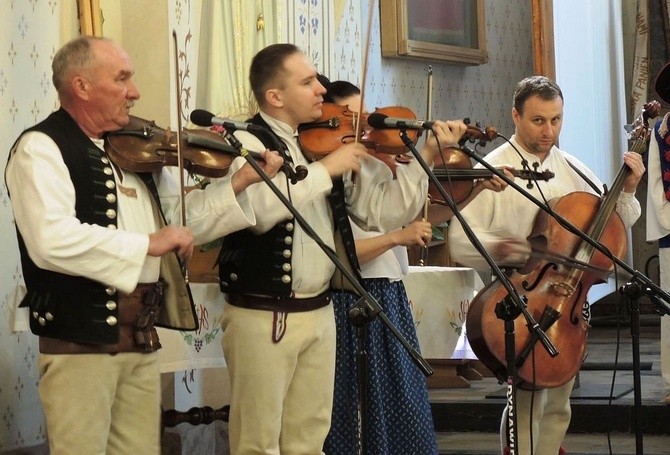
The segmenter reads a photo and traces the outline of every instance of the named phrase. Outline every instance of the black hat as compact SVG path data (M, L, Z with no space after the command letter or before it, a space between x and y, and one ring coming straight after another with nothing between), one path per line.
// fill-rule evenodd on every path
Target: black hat
M659 97L667 104L670 104L670 62L667 62L658 74L655 81L654 88Z

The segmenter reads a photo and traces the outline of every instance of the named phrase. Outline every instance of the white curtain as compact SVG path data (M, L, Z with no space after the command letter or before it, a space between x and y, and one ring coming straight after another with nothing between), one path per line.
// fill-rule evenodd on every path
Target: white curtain
M622 0L561 0L553 2L556 63L556 79L562 90L565 98L564 120L560 141L561 148L581 159L608 187L623 164L622 155L628 148L624 126L627 122L624 75L623 48ZM614 289L611 281L608 285L594 286L589 293L589 301L594 302Z
M248 71L251 60L257 51L280 40L283 18L280 2L269 0L231 0L229 1L213 1L203 2L200 32L200 47L196 96L196 105L224 117L247 117L256 112L256 106L248 82Z
M556 65L556 79L562 90L565 98L564 121L560 141L561 147L581 160L594 171L604 183L610 184L622 164L622 155L627 149L625 130L626 116L623 52L622 9L621 0L594 0L587 2L579 0L553 1ZM581 30L579 34L573 33L576 29Z

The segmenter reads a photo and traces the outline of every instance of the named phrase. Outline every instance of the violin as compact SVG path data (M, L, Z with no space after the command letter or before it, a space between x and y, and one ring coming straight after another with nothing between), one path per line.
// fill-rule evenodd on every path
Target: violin
M475 180L494 177L494 172L485 168L479 168L473 169L471 160L462 150L456 147L447 147L442 150L441 156L435 158L433 173L441 183L443 188L456 204L460 204L469 197L474 187ZM497 132L492 126L482 129L478 126L468 124L467 129L460 141L460 146L464 146L466 142L478 142L478 145L483 145L499 136ZM528 170L514 170L510 172L516 177L530 181L542 180L547 181L554 177L554 173L547 170L541 172ZM429 185L429 196L432 203L443 205L447 204L438 188L430 180ZM466 123L470 122L466 118Z
M357 141L363 144L373 154L403 154L406 150L406 146L400 137L398 129L377 129L370 127L367 123L367 119L371 113L358 113L351 110L346 106L342 106L332 103L323 103L321 117L313 122L302 124L298 126L299 143L302 150L309 155L316 158L330 153L345 144ZM408 108L400 106L378 108L373 112L395 117L415 119L415 114ZM420 130L409 130L408 134L414 144L418 140ZM357 125L360 120L361 125Z
M105 140L105 150L112 161L121 168L133 172L150 172L158 170L165 166L179 166L177 145L178 135L169 130L158 127L155 122L130 115L129 123L123 129L107 133ZM235 157L240 156L240 152L223 139L221 134L208 130L182 129L181 148L183 167L188 172L206 177L217 178L225 176ZM294 170L286 161L281 168L293 184L305 177L305 171L300 166ZM262 156L259 152L249 151L249 155L256 160L262 160Z
M155 122L136 117L131 115L129 122L123 129L107 133L105 140L105 150L112 161L123 169L134 172L150 172L158 170L165 166L175 166L179 164L177 154L177 135L168 129L163 129L157 126ZM183 130L182 135L182 152L185 171L208 177L221 177L226 174L235 156L240 154L217 134L211 131L203 130Z

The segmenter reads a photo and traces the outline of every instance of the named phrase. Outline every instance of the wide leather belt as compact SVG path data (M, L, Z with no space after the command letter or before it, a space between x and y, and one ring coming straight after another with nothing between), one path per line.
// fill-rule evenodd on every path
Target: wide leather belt
M259 310L283 312L287 313L312 311L327 306L331 301L330 293L326 292L317 296L309 298L278 298L236 294L227 294L227 301L232 305L244 308Z
M154 323L160 310L165 283L161 281L156 283L140 283L133 292L127 295L121 295L118 300L119 341L114 344L103 344L81 343L65 340L41 336L39 340L40 352L46 354L71 354L104 353L113 354L121 352L142 352L146 353L153 352L161 348L158 335Z

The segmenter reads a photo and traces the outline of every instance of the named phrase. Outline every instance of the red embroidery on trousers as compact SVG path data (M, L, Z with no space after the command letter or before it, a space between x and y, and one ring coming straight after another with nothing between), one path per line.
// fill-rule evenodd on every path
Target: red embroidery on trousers
M279 343L286 333L288 313L275 311L273 314L273 328L272 339L274 343Z

